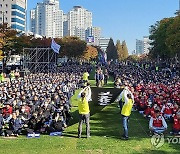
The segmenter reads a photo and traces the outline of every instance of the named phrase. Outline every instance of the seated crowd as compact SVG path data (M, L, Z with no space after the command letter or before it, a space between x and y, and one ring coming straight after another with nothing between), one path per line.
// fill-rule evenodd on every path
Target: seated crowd
M135 99L134 108L136 109L145 117L150 118L149 124L150 130L154 133L163 133L167 128L166 120L167 120L173 123L172 134L180 134L180 83L179 70L178 65L172 64L174 65L169 65L169 63L163 63L161 66L159 65L156 66L155 63L150 63L146 62L139 64L141 63L125 62L120 63L115 63L107 66L109 73L114 76L115 81L114 83L116 88L123 88L123 86L129 86L129 88L134 95L134 101Z
M83 84L82 79L82 75L84 70L91 71L91 64L86 64L82 65L77 63L67 63L58 69L57 73L42 73L30 74L22 78L15 78L9 82L5 81L0 83L0 135L7 136L17 136L20 134L39 134L41 133L50 134L54 132L62 132L67 126L71 117L70 113L71 107L71 98L74 94L75 90L79 88Z

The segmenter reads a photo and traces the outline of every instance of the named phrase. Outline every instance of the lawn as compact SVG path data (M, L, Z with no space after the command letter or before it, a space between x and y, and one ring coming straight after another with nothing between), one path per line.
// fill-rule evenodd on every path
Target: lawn
M151 145L150 138L148 135L148 121L142 117L139 113L133 112L130 119L129 128L129 133L130 139L126 141L120 139L123 132L121 122L122 120L116 103L111 104L110 106L104 107L98 106L94 106L92 102L90 105L91 113L90 127L91 125L91 138L86 139L84 135L85 135L85 127L83 127L84 133L83 138L79 139L77 137L78 117L77 104L77 100L76 98L79 91L78 89L74 97L73 95L72 102L73 103L72 114L74 119L71 122L69 127L63 133L63 137L51 137L47 135L41 135L41 137L37 139L28 139L24 136L14 139L8 139L0 138L0 154L9 154L7 153L16 154L37 154L56 154L54 153L69 154L105 154L144 153L179 153L180 149L179 144L169 144L166 142L161 148L157 149ZM113 86L112 85L112 81L109 82L109 87ZM94 84L94 82L91 77L91 83Z

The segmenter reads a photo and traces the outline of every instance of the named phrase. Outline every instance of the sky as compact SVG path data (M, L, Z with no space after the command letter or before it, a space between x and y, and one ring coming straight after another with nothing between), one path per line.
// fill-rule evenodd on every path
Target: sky
M118 38L121 42L124 40L126 41L129 53L136 49L136 39L143 39L143 36L149 36L149 27L154 24L158 21L164 18L169 17L175 16L174 14L179 8L179 0L60 0L60 9L66 13L70 11L74 6L78 5L82 6L93 13L93 26L101 27L102 31L102 37L112 37L115 43ZM29 11L33 8L35 8L37 3L44 0L28 0L28 18L29 16Z

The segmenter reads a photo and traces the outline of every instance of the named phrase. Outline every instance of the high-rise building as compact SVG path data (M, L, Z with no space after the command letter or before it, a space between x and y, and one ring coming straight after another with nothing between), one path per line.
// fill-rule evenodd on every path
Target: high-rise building
M64 11L60 10L59 4L59 0L45 0L41 3L37 3L37 4L36 8L30 11L30 20L31 20L30 24L31 32L32 32L39 35L49 37L59 38L63 37L63 12Z
M150 44L151 42L148 36L144 36L143 38L144 46L144 53L147 53L145 54L149 53L149 52L151 45Z
M18 31L26 32L26 18L27 4L27 0L0 0L0 24L4 23L8 23L8 26Z
M86 9L80 6L74 6L72 10L67 14L68 28L68 35L71 36L76 36L80 38L82 40L86 40L85 30L89 27L92 27L92 12L90 12Z
M144 48L144 42L141 40L136 39L136 54L138 55L143 54Z
M31 28L30 26L31 30L31 31L34 35L36 32L36 10L34 9L30 11L30 20L31 18L30 22Z
M87 43L94 45L99 46L99 40L101 36L101 28L99 27L88 27L86 30L86 39ZM88 40L92 38L93 39L92 42Z
M144 54L145 52L145 54L149 53L149 50L151 46L150 47L150 42L151 42L148 36L144 36L143 39L144 40L140 40L136 39L136 54L139 55Z
M67 14L63 14L63 36L68 36L69 35L68 28L68 15Z

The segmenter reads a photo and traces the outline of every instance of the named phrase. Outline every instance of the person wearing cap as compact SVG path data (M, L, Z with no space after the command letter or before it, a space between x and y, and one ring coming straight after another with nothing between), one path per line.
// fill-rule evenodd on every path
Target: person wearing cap
M152 133L157 134L163 134L167 129L167 124L163 116L161 115L160 111L161 110L157 107L154 112L154 116L151 117L149 123L149 128Z
M130 94L130 91L126 89L124 92L124 100L125 102L122 108L121 113L123 121L123 127L124 133L122 137L122 139L123 139L127 140L128 138L128 127L129 117L130 117L134 102L134 98L132 94L131 92Z
M86 125L86 137L89 138L90 136L90 126L89 122L90 118L90 111L88 101L90 100L91 96L91 91L89 86L87 87L86 87L82 90L81 91L78 95L79 102L78 102L79 118L78 134L78 138L81 138L82 128L83 121L85 121ZM90 92L87 92L88 91Z

